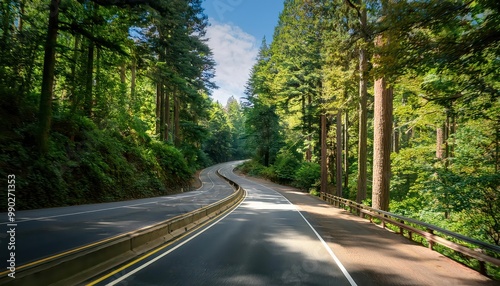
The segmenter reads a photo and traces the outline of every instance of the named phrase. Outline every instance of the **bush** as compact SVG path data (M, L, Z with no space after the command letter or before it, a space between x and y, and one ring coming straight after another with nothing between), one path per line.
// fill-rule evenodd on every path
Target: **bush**
M54 119L48 153L41 157L34 144L36 125L31 123L19 128L8 137L0 141L0 147L4 151L0 156L0 175L15 174L16 180L18 208L23 209L41 208L112 201L158 196L170 192L175 192L189 184L192 174L182 153L174 147L161 142L150 140L142 140L110 130L100 130L90 119L78 116L70 117L61 116ZM5 209L1 206L0 211Z
M319 164L315 163L307 162L303 162L300 166L295 175L293 185L298 188L309 191L312 188L316 188L319 186L319 182L321 175L321 169Z
M295 178L295 175L300 166L300 162L296 157L291 154L287 152L284 152L279 154L274 165L275 173L279 183L292 183Z

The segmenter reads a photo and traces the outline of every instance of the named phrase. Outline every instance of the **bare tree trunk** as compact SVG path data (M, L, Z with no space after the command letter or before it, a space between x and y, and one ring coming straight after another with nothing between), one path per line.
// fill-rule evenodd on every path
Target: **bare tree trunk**
M349 163L348 159L349 153L349 138L348 129L349 121L347 109L345 113L344 132L344 189L348 191L349 185Z
M130 95L132 111L135 112L136 110L135 105L137 104L136 99L136 81L137 65L137 61L135 57L132 58L131 71L131 82L130 91L131 89Z
M358 166L357 189L356 201L359 203L366 199L367 193L367 93L368 71L367 52L365 48L360 48L359 55L359 72L360 76L359 89L359 125L358 148ZM362 8L361 13L361 24L363 31L366 30L367 22L367 13L365 8Z
M321 188L321 192L327 192L328 184L328 180L327 153L327 133L328 135L327 126L327 118L325 114L321 114Z
M336 152L336 192L337 196L342 197L342 175L343 171L342 164L343 163L342 156L342 114L340 109L339 108L336 118L336 147L337 145Z
M85 100L84 101L84 113L89 119L92 115L93 99L93 76L94 54L94 44L90 39L89 42L88 51L87 55L86 78Z
M165 142L170 140L171 122L170 102L170 91L168 90L163 90L164 98L164 109L165 107L164 116L164 129L165 131L164 138Z
M81 40L81 35L75 35L74 40L74 46L72 59L71 68L71 80L70 97L70 101L74 109L75 107L76 109L77 101L76 89L77 83L77 79L76 74L77 64L80 46Z
M391 163L390 159L391 149L392 127L392 107L393 95L392 88L388 88L385 78L380 78L375 81L374 121L374 147L373 170L373 181L372 206L377 209L384 210L388 210L389 206L389 195L391 171Z
M126 64L124 61L120 66L120 79L122 84L125 85L126 83Z
M160 80L157 82L156 89L156 108L155 112L156 118L156 123L155 127L156 133L162 141L163 137L163 131L162 129L164 122L162 122L164 118L163 117L164 108L162 108L163 105L162 84Z
M440 126L437 128L436 135L436 158L440 160L444 159L443 158L443 149L444 135L444 131L442 126Z
M400 142L400 135L398 127L397 129L397 124L395 121L393 124L393 142L392 144L393 148L393 152L395 153L399 153L400 147L399 140Z
M180 137L180 104L179 95L176 91L173 95L174 95L174 142L174 146L179 147L181 142Z
M495 153L495 173L498 173L500 169L500 120L497 120L496 130L495 134L496 132L495 146L496 144Z
M307 122L307 129L308 137L307 135L308 144L306 154L306 160L307 162L311 162L312 160L312 142L311 129L312 125L310 112L310 108L312 104L312 97L309 93L308 97L307 104L307 114L306 118Z
M47 36L45 44L44 61L43 74L41 90L41 95L39 109L39 122L38 145L39 151L43 154L47 153L48 149L48 144L52 115L52 102L54 81L55 61L56 63L55 54L55 49L57 41L59 8L60 0L51 0L50 5L50 10Z

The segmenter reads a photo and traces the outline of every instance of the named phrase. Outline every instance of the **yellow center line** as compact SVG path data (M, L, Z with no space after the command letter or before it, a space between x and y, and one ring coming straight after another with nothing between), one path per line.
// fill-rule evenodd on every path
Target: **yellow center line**
M85 245L72 249L41 259L25 264L16 267L16 271L24 269L33 266L44 263L48 261L80 251L98 245L106 243L106 242L130 235L139 231L135 230L130 232L119 234L115 236L108 238L92 243ZM140 230L151 228L155 227L159 225L164 224L168 221L179 219L183 217L188 216L200 210L201 209L197 209L184 214L182 214L159 223L143 227L138 230ZM11 272L8 270L6 271L0 272L0 277L6 275Z
M235 206L227 209L222 213L208 220L192 229L174 240L147 253L125 265L85 285L88 286L93 286L126 269L151 256L161 251L175 243L183 239L187 236L191 234L210 223L218 218L222 215L237 208L240 204L246 197L246 190L245 194Z
M124 233L126 234L121 234L116 236L105 239L92 243L76 248L48 257L38 260L16 267L16 271L19 270L26 268L52 260L56 258L70 254L97 245L101 244L114 239L120 238L120 237L128 235L128 233ZM11 271L3 271L5 272L0 272L0 276L2 276L10 272Z

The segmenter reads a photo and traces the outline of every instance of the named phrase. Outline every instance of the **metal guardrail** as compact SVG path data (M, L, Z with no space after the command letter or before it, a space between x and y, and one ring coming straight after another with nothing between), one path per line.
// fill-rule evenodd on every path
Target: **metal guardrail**
M73 285L78 284L88 278L89 273L97 274L144 253L167 242L175 239L211 218L215 217L234 206L244 198L245 192L239 185L217 173L228 181L235 189L234 193L219 201L203 207L156 224L100 241L76 248L54 256L21 266L16 269L15 279L5 276L0 277L0 285Z
M364 218L368 216L371 222L373 222L373 218L377 218L381 220L383 229L387 223L399 227L399 234L404 235L404 229L408 232L409 239L413 240L413 234L419 235L427 241L430 249L433 249L434 244L439 244L453 250L478 260L480 264L480 273L487 274L485 263L490 263L496 266L500 266L500 259L489 255L488 252L500 256L500 247L496 245L490 244L441 228L437 226L399 215L376 209L342 198L326 193L322 192L319 197L328 203L341 208L348 208L352 214L354 210L360 216ZM461 242L476 246L478 247L473 249L468 246L451 241L446 236ZM439 236L437 233L444 235L446 237Z

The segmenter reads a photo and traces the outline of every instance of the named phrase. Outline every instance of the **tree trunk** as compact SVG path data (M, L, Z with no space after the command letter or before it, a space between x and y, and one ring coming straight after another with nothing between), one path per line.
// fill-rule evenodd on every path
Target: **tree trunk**
M76 93L77 79L76 74L77 64L80 46L81 39L81 35L75 35L74 40L74 46L72 59L71 68L71 80L70 97L70 101L73 108L76 108L77 104L77 97Z
M172 95L174 95L174 139L174 146L179 147L181 142L180 137L180 103L179 96L177 92L176 92Z
M348 129L349 121L347 109L345 113L344 132L344 190L348 190L349 186L349 164L348 160L349 152L349 138Z
M367 193L367 90L368 72L367 51L363 46L359 51L359 72L360 76L359 89L359 124L358 147L358 166L357 189L356 201L359 203L366 199ZM361 13L361 26L362 30L366 30L367 20L367 13L365 8L362 8Z
M123 85L127 84L126 83L126 64L124 61L120 66L120 80Z
M443 158L443 149L444 135L444 131L442 126L440 126L437 128L436 135L436 158L440 160L444 159Z
M164 88L162 92L163 94L165 111L164 112L164 138L165 142L170 140L171 122L170 102L170 93L167 89L167 92Z
M336 118L336 153L336 192L337 196L342 197L342 175L343 171L342 162L343 164L342 155L342 114L340 109L339 108Z
M327 157L327 134L328 136L327 127L327 118L325 114L322 114L321 117L321 188L321 192L327 192L328 184L328 178Z
M56 63L55 54L55 49L57 41L59 8L60 0L51 0L50 5L50 12L49 16L47 37L45 43L44 62L42 83L41 90L41 95L39 109L39 122L38 145L39 151L43 154L47 153L49 136L52 114L52 102L54 81L55 61Z
M93 76L94 54L94 44L90 39L89 41L88 52L87 56L86 77L86 87L85 92L84 109L84 113L89 119L92 115L93 99Z
M307 138L308 144L307 142L306 159L307 163L312 161L312 137L311 132L312 124L311 120L312 120L310 112L310 108L312 104L312 96L309 94L308 96L306 112L307 112L306 121L307 119L307 134L308 134Z
M159 136L160 140L163 140L163 133L164 131L162 130L164 125L163 119L164 119L162 115L163 115L164 110L163 105L162 85L161 81L158 81L156 85L156 111L155 109L156 121L155 130L157 135Z
M374 122L374 147L373 170L373 180L372 203L373 208L387 211L389 207L389 195L391 171L391 163L390 159L391 151L392 125L392 107L393 95L392 88L388 88L385 78L380 78L375 81Z
M393 148L393 152L395 153L399 153L400 147L399 141L400 141L399 129L397 128L397 124L398 123L394 122L393 131L393 142L392 144Z
M495 141L496 148L495 149L495 173L498 173L500 169L500 120L497 120L496 129L496 133L495 131L496 136Z
M131 71L131 85L130 89L131 89L130 95L131 103L131 108L134 113L135 113L136 109L135 107L137 103L136 98L136 79L137 65L137 61L135 57L132 58Z

